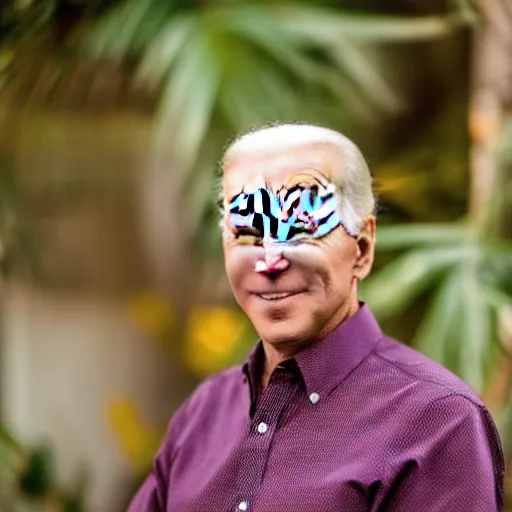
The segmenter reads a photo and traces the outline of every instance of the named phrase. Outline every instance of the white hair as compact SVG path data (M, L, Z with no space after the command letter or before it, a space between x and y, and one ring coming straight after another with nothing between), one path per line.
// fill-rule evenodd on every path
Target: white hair
M337 187L339 200L339 214L341 222L350 235L357 236L366 217L374 215L376 202L372 189L372 178L367 162L356 144L340 133L327 128L308 124L278 124L249 132L236 139L227 149L222 160L222 172L227 161L235 154L244 153L277 151L288 148L292 149L303 144L326 143L331 144L340 150L340 169L345 172L336 174L333 181Z

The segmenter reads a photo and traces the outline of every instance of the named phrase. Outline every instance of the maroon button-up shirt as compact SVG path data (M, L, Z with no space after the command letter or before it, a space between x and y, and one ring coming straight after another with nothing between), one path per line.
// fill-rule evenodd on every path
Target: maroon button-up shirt
M368 307L364 306L325 339L307 348L275 370L266 389L258 397L256 392L262 356L261 345L257 345L243 368L235 367L207 379L175 414L154 464L154 469L132 502L129 512L334 512L379 511L414 512L492 512L501 510L504 463L499 437L490 415L476 394L453 374L409 348L383 335Z

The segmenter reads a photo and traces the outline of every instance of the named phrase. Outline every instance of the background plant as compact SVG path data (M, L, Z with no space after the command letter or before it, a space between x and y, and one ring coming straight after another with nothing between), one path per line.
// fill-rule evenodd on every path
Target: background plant
M178 209L194 239L177 249L196 264L184 278L191 291L185 305L170 304L156 289L135 296L130 306L132 318L196 379L242 359L256 336L225 297L214 304L201 301L206 270L213 266L215 275L221 266L219 240L212 203L216 164L226 141L239 132L267 122L304 120L332 126L355 139L369 157L380 199L378 247L375 275L365 284L364 295L389 331L455 371L482 393L499 421L505 441L510 440L510 396L512 364L502 319L510 316L511 275L510 224L510 128L508 124L510 99L510 8L506 2L468 1L426 3L357 1L331 2L166 1L150 0L97 1L9 0L0 5L0 87L19 79L19 90L30 89L29 71L50 55L52 76L61 77L67 69L93 63L101 69L121 69L129 78L126 89L148 92L155 101L153 153L171 148L175 159L169 169L175 186L185 191ZM25 232L27 206L15 175L5 165L0 168L0 237L4 275L29 252ZM159 426L146 425L129 397L113 397L108 405L108 418L132 467L144 473L163 429ZM48 86L47 102L50 110L55 101ZM454 74L447 72L450 62L458 68Z

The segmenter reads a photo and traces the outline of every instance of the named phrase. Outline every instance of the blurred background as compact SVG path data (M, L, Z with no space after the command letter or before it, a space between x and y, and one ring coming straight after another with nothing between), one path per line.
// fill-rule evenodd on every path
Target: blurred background
M235 134L271 121L305 121L330 126L353 138L369 159L379 200L377 262L362 292L388 332L450 368L482 394L499 427L510 467L512 452L512 3L508 0L343 0L338 1L150 0L0 0L0 512L122 512L146 473L172 413L204 376L243 360L257 337L233 301L223 269L215 199L218 161L226 144ZM512 490L512 473L506 487Z

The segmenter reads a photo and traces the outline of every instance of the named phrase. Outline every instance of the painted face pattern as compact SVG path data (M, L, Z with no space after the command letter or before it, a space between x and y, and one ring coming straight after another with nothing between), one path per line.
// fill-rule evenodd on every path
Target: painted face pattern
M298 186L282 189L276 194L267 188L261 188L251 193L240 193L233 198L229 205L229 218L236 237L251 236L258 240L272 238L275 242L294 243L306 238L319 238L325 236L341 224L337 209L337 201L336 188L333 183L326 186L316 185L310 187Z

